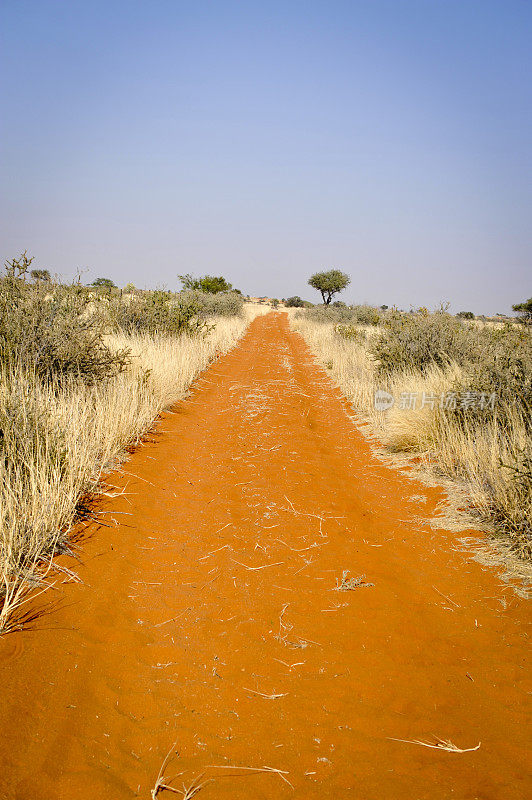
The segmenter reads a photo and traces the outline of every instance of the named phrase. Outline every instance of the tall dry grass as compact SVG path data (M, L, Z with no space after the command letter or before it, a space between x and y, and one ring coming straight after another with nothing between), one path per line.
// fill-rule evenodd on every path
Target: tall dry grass
M414 453L421 457L426 470L458 481L469 497L472 510L506 536L512 550L520 557L528 559L532 556L532 444L530 436L530 416L511 391L503 391L494 410L481 416L450 413L438 404L403 408L397 401L403 393L417 393L418 398L433 395L437 397L461 387L465 390L482 372L482 363L460 365L454 361L441 364L431 363L420 369L406 367L383 374L375 357L376 345L383 329L373 326L358 326L349 338L338 333L333 323L320 323L303 314L290 312L291 324L305 339L316 358L328 371L355 409L389 451L400 453ZM397 400L389 410L377 411L374 405L375 392L379 389L387 391ZM501 387L494 385L491 390L496 391Z
M67 545L69 532L75 519L81 498L97 491L103 473L123 457L128 446L139 441L161 411L184 397L188 387L213 359L232 348L251 320L260 310L248 305L241 316L214 318L214 328L205 336L169 336L150 334L115 334L105 337L105 343L111 351L130 350L128 367L106 381L88 384L73 376L58 382L44 382L30 369L15 366L0 373L0 441L2 457L0 467L0 631L16 624L26 600L54 580L53 554Z

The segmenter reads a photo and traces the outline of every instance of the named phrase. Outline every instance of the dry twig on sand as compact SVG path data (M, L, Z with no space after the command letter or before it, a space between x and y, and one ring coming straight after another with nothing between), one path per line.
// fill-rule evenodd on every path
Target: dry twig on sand
M293 786L285 776L289 774L288 772L275 768L267 766L257 767L222 765L211 765L206 768L209 769L225 769L240 770L255 773L271 773L276 774L293 789Z
M457 604L457 603L434 586L432 586L433 589L445 599L449 602L453 604L455 607L460 608L459 604Z
M287 696L287 693L277 693L267 694L247 688L248 687L243 687L245 691L252 693L266 699L272 700Z
M426 742L419 740L409 740L392 737L387 737L388 739L396 741L415 744L433 749L444 750L448 752L462 753L475 751L480 748L481 743L480 741L476 747L462 749L453 744L450 740L444 740L434 735L435 743Z
M210 552L206 555L202 557L199 558L200 561L205 560L210 557L216 553L220 552L222 550L227 548L231 549L230 544L226 544L215 550Z
M297 553L302 552L304 552L321 546L323 545L315 542L309 546L304 548L293 548L285 542L282 540L277 538L276 541L280 542L282 544L292 551Z
M341 581L336 580L336 586L333 590L340 591L351 591L361 586L370 587L375 585L372 583L366 582L365 575L349 578L349 570L343 570Z
M208 783L212 782L212 778L202 780L205 774L205 772L195 777L192 782L188 787L184 783L182 789L175 788L169 784L183 773L171 778L165 778L164 772L169 762L172 752L178 754L175 749L177 743L174 743L164 760L159 771L155 785L151 792L152 800L156 800L157 796L160 792L167 791L175 794L179 794L183 796L184 800L190 800Z
M285 666L291 671L297 666L303 665L307 662L296 662L292 664L289 664L286 662L276 658L272 659L274 660L281 664Z
M272 567L277 565L281 565L285 562L278 562L269 564L265 564L261 566L256 567L252 567L244 564L234 559L230 559L235 563L241 566L250 571L256 571L261 570L268 567Z
M183 783L183 790L179 790L171 789L171 791L182 794L183 796L183 800L190 800L198 793L199 793L204 786L213 781L212 778L201 781L204 776L204 772L202 774L196 777L191 784L187 788Z
M277 636L278 640L284 643L288 634L292 630L293 626L288 624L288 625L283 622L283 618L287 608L291 604L286 603L283 607L280 613L279 618L279 632Z
M151 791L152 800L156 800L157 796L160 791L167 790L176 793L180 792L166 783L167 780L171 781L174 778L165 778L164 773L173 752L177 753L175 749L177 742L175 742L170 749L162 763L158 774L154 788Z

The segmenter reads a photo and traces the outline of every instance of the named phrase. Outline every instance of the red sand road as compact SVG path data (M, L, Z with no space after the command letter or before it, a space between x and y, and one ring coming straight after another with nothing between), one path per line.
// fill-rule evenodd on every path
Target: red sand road
M157 440L142 445L112 481L127 493L108 502L106 520L116 519L116 527L94 529L79 547L81 583L61 587L62 608L41 618L34 629L0 639L0 687L2 727L0 738L0 797L21 800L150 798L161 762L175 741L177 750L165 772L179 789L202 773L214 780L201 789L200 798L312 798L520 800L531 795L526 757L525 604L502 586L495 576L452 549L456 537L418 522L432 513L441 496L378 462L349 419L346 405L281 313L256 319L240 344L206 372L187 401L159 422ZM434 734L476 752L448 753L392 739L429 739ZM343 593L334 589L344 570L366 577L367 584ZM293 789L278 774L210 768L210 764L283 769Z

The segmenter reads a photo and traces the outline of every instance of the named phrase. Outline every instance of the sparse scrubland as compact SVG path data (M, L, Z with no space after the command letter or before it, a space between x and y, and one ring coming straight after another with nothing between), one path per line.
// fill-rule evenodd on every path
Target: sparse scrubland
M511 323L496 325L454 317L442 309L434 314L422 309L415 313L387 311L364 306L339 306L292 312L292 325L303 336L318 359L327 369L356 410L390 451L416 454L431 471L458 481L468 496L471 509L503 535L518 557L530 559L532 554L532 328L526 324ZM395 402L386 410L375 409L375 393L380 390L392 396Z
M176 294L160 291L123 295L119 292L91 290L78 284L66 285L38 280L30 282L28 274L29 261L24 257L8 264L6 273L0 280L0 449L1 460L0 507L0 629L8 625L13 611L23 603L28 592L51 581L51 556L68 545L69 530L98 488L103 473L122 459L129 447L138 443L160 412L182 398L191 382L217 355L231 349L256 311L244 306L242 298L235 293L209 294L194 290Z

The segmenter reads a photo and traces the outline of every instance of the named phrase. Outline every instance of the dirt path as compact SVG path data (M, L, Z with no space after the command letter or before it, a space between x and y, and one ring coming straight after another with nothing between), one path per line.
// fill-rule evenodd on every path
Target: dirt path
M525 603L502 589L494 576L452 550L453 536L426 527L416 519L431 513L442 494L415 484L376 461L348 418L344 404L299 337L289 332L285 315L273 314L255 320L239 347L208 370L188 401L160 422L158 441L143 445L126 464L127 475L112 478L127 494L109 501L107 519L118 524L83 540L78 571L84 583L62 588L63 607L40 619L36 629L0 639L0 797L21 800L149 798L162 760L175 741L179 752L166 769L179 788L212 765L268 766L285 771L293 789L276 774L210 769L202 798L318 798L503 800L531 796L526 764ZM391 739L429 739L432 733L475 751L458 755ZM334 591L344 569L368 582L352 591Z

